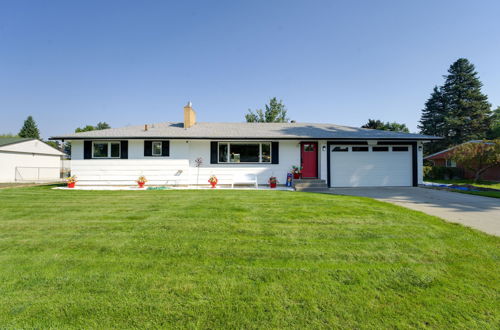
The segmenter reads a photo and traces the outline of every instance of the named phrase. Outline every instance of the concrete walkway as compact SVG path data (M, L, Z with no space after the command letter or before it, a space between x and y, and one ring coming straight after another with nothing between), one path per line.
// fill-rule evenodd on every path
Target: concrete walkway
M410 187L385 187L365 188L333 188L328 191L332 194L348 195L368 197L402 206L442 218L448 221L462 224L482 231L492 235L500 236L500 199L472 195L424 188Z

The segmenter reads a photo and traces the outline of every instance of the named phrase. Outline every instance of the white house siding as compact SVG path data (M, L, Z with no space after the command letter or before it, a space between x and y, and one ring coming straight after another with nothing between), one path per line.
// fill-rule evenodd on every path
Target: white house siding
M26 182L43 181L52 181L60 179L61 157L62 153L40 141L36 140L31 140L0 147L0 182L9 182L22 181Z
M418 184L423 184L423 143L421 142L417 142L417 152L418 178Z
M221 183L229 182L229 178L234 175L252 173L257 175L259 185L266 184L270 176L276 176L283 185L286 181L286 176L292 165L300 165L300 140L279 140L279 164L210 164L210 140L170 140L170 157L144 157L144 140L129 140L128 159L97 159L83 160L83 141L79 140L72 141L72 174L78 176L81 185L88 184L94 184L131 185L141 175L145 175L151 185L161 185L169 183L188 184L207 184L208 177L213 174L219 178ZM327 180L328 172L326 140L319 140L318 146L319 160L319 175L321 179ZM422 183L423 155L421 148L422 142L417 143L418 183ZM198 180L194 160L200 156L203 160L203 164L200 168ZM411 185L412 179L411 163L408 167L408 185ZM174 177L179 171L183 171L180 176ZM165 178L172 179L167 182Z
M279 164L210 164L210 140L170 140L170 157L144 157L144 140L129 140L128 159L83 159L83 141L79 140L71 141L72 149L72 175L77 175L81 185L87 184L92 185L104 184L117 185L130 185L141 175L145 175L151 185L158 185L176 182L178 184L206 184L209 176L213 174L220 178L220 183L229 183L232 175L256 173L259 184L266 184L270 176L276 176L280 183L285 183L287 174L290 170L292 165L300 165L300 152L299 141L279 141ZM199 179L194 160L200 157L204 160L199 170ZM176 175L181 171L182 175Z

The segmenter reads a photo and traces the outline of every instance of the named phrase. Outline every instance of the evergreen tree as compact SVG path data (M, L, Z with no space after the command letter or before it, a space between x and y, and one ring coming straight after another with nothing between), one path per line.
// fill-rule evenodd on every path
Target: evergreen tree
M456 145L474 139L480 139L484 138L490 128L491 106L488 102L487 97L481 91L482 84L479 79L476 71L474 65L464 58L460 58L450 66L444 85L442 89L445 105L445 109L444 132L448 134L442 134L450 145Z
M442 91L439 87L435 86L431 95L429 99L425 102L425 107L422 111L422 115L420 121L420 125L418 125L421 134L445 137L448 136L448 132L446 132L445 125L445 118L446 112L445 103Z
M246 122L289 122L289 118L287 118L287 111L282 101L278 101L276 97L273 97L268 104L265 105L266 110L258 109L254 112L249 109L249 113L245 115Z
M32 116L28 116L26 120L24 122L23 126L20 131L18 135L21 137L26 138L34 138L38 139L40 138L40 134L37 126Z

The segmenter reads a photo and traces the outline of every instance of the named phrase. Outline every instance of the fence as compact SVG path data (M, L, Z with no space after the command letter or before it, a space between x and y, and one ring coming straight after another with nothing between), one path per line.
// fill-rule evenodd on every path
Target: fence
M68 176L70 172L68 168L60 167L16 167L15 172L15 182L52 182L61 181Z

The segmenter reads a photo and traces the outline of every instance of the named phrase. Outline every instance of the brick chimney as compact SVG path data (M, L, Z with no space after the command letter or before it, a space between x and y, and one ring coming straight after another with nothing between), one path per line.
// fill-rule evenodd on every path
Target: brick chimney
M192 107L192 103L191 102L187 102L189 103L184 107L184 128L189 128L195 125L196 121L196 113Z

